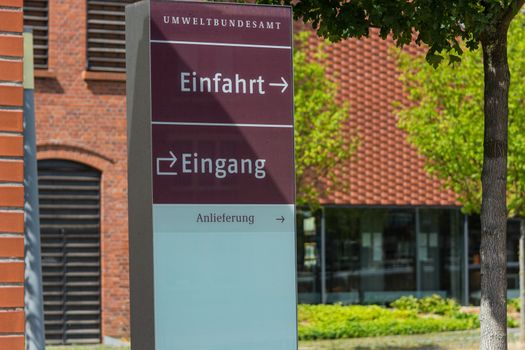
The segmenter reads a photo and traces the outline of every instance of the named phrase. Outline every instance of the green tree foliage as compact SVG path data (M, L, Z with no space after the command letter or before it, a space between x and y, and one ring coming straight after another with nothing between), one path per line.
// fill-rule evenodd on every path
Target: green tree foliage
M460 43L461 39L469 49L476 49L483 38L498 30L501 23L510 22L524 2L517 0L479 0L475 1L455 0L431 0L427 1L395 0L354 0L350 1L328 0L259 0L260 3L282 3L293 6L295 18L310 22L317 30L318 35L334 41L350 38L368 36L372 28L377 29L380 36L384 39L390 36L400 46L416 41L417 45L422 43L428 45L427 58L434 65L439 64L447 53L452 62L458 60L464 51Z
M344 134L344 126L348 123L349 111L346 105L341 106L334 101L337 91L337 85L326 77L324 66L319 62L323 59L322 50L322 44L317 47L312 57L308 57L307 45L308 33L304 32L296 36L296 49L293 56L295 92L294 96L295 116L295 135L296 179L299 205L305 205L315 208L319 202L319 198L323 196L335 186L342 186L335 173L336 166L351 156L355 147L355 142L350 139L348 133Z
M398 110L399 126L407 131L410 141L425 158L426 169L432 174L441 179L446 187L458 194L459 200L464 206L463 211L469 213L479 213L481 208L481 172L483 164L483 141L484 129L483 106L483 82L480 78L483 73L482 53L478 50L464 53L460 67L449 65L442 65L436 70L424 64L424 58L400 52L399 65L402 72L401 78L408 94L409 103ZM507 185L507 204L509 216L525 216L525 85L517 79L509 94L509 143ZM514 77L525 77L525 16L520 14L510 27L508 47L510 72Z

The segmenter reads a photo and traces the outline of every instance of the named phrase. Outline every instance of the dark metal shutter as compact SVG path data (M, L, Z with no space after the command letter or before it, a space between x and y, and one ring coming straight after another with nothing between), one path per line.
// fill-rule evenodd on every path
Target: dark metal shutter
M24 0L24 25L33 29L34 48L34 67L37 69L47 69L48 65L48 0Z
M62 160L43 160L38 162L39 194L44 300L44 312L46 343L56 344L100 343L101 335L101 316L100 219L100 172L83 164Z
M88 70L93 71L120 72L125 72L125 5L139 1L137 0L105 1L101 0L87 0L87 44Z

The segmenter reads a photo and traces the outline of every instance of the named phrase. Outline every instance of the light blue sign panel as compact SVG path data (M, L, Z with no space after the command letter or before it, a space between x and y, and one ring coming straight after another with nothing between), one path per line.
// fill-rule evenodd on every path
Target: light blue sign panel
M288 350L296 348L296 283L290 276L295 276L294 205L153 205L154 238L155 341L157 350L191 349L200 350Z

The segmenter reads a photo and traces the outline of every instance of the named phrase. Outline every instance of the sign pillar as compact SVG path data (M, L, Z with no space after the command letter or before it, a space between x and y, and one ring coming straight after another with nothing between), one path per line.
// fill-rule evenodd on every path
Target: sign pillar
M220 350L291 350L297 348L295 229L295 190L294 177L292 35L291 9L287 7L163 1L150 0L128 6L126 11L127 101L128 125L131 307L133 350L215 349Z

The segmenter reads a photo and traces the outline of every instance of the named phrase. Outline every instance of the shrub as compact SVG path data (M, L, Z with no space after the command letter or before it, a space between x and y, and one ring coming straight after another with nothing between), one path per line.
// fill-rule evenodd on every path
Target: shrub
M419 313L424 313L440 315L454 315L458 313L460 309L460 305L453 299L445 299L438 295L434 295L418 299L412 296L403 297L391 303L391 307L402 310L413 310Z
M511 317L507 317L507 327L511 328L515 328L519 327L519 321Z
M409 295L411 296L405 296L400 298L396 300L389 305L393 308L394 308L402 310L411 310L418 311L419 309L419 304L418 299L413 296Z
M349 338L394 335L418 334L444 331L465 330L479 327L478 316L457 311L453 314L445 314L442 307L437 307L429 301L427 308L435 308L440 313L419 313L409 299L401 302L396 305L410 305L405 307L390 309L374 305L368 306L357 305L353 306L333 305L299 305L299 321L298 328L300 340Z

